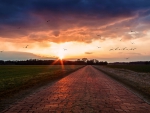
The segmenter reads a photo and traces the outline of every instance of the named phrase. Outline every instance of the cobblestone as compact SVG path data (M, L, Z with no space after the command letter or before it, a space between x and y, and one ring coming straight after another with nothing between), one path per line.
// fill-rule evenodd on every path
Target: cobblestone
M91 66L87 66L71 74L57 82L51 85L50 85L36 93L34 93L20 101L21 102L16 103L10 107L10 108L3 111L2 113L135 113L150 113L150 105L145 102L137 96L128 90L117 82L113 80L105 74L104 74Z

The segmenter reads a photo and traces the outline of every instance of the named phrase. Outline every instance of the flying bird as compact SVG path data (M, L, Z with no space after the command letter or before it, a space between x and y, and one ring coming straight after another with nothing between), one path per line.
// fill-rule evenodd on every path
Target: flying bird
M134 51L136 48L133 48Z
M114 50L116 50L120 47L118 47Z
M101 38L101 35L96 35L99 36L101 40L105 40Z
M135 50L137 48L132 48L129 50Z
M109 51L113 50L114 49L110 49Z
M2 53L4 51L0 51Z
M47 20L48 23L50 20Z
M65 52L67 49L63 48Z
M123 50L127 49L126 48L126 47L122 49Z
M128 58L130 57L126 58L126 59L130 59Z
M28 48L29 45L27 45L23 48Z
M134 50L132 48L128 50Z
M136 31L131 30L131 32L137 33L136 32Z
M96 46L99 48L102 48L98 46Z

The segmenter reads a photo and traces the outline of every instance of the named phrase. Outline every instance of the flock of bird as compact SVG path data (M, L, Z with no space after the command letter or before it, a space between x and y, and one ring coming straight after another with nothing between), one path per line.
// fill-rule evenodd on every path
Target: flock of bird
M118 48L112 48L108 51L112 51L123 50L131 50L133 51L137 48L128 48L126 47L122 48L116 47ZM136 33L138 32L135 31L132 30L129 32L133 33L131 32ZM96 36L100 37L100 39L103 40L105 40L101 38L101 34L100 36L99 34ZM136 44L133 42L131 42L131 44ZM121 39L118 41L122 41L122 37ZM128 57L124 59L129 59L129 57ZM101 48L99 46L96 47ZM118 29L117 27L116 29Z
M127 47L121 49L121 48L118 47L114 49L110 49L109 51L118 50L135 50L137 48L132 48L128 49Z
M112 51L123 50L132 50L132 51L136 49L137 48L128 48L126 47L122 48L116 47L118 48L112 48L108 51ZM99 34L96 35L102 40L105 40L100 37L103 37ZM136 33L136 31L131 30L130 32ZM26 47L22 47L24 48L28 48L29 45L24 46ZM65 48L62 49L65 51L67 51L67 49ZM131 44L136 44L133 42L131 42ZM102 48L99 46L97 46L97 48ZM19 29L21 29L21 27L16 28ZM118 41L122 41L122 37L121 39ZM1 53L5 51L0 51ZM47 20L48 23L50 20ZM126 58L124 59L128 59L130 58ZM116 29L118 29L117 27ZM83 42L83 39L82 40Z

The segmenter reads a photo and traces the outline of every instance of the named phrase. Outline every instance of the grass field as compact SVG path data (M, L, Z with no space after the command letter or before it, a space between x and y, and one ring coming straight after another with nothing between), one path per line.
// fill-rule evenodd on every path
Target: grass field
M107 65L108 67L115 68L121 68L130 70L138 72L142 72L149 73L150 71L150 65Z
M0 66L0 99L4 98L5 97L13 95L13 94L26 89L37 85L40 84L51 81L52 80L56 80L54 79L60 78L69 73L83 66L75 65L65 65L63 70L60 65L37 65L39 66L31 65L33 66L27 65L28 66L22 65L6 65L4 66Z

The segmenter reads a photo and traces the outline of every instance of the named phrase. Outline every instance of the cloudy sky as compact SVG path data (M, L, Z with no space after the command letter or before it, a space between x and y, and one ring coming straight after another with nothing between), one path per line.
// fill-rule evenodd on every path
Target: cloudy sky
M89 59L93 59L104 60L109 62L124 61L139 61L150 60L150 1L148 0L0 0L0 60L11 60L35 58L54 58L58 57L71 60L85 57Z

